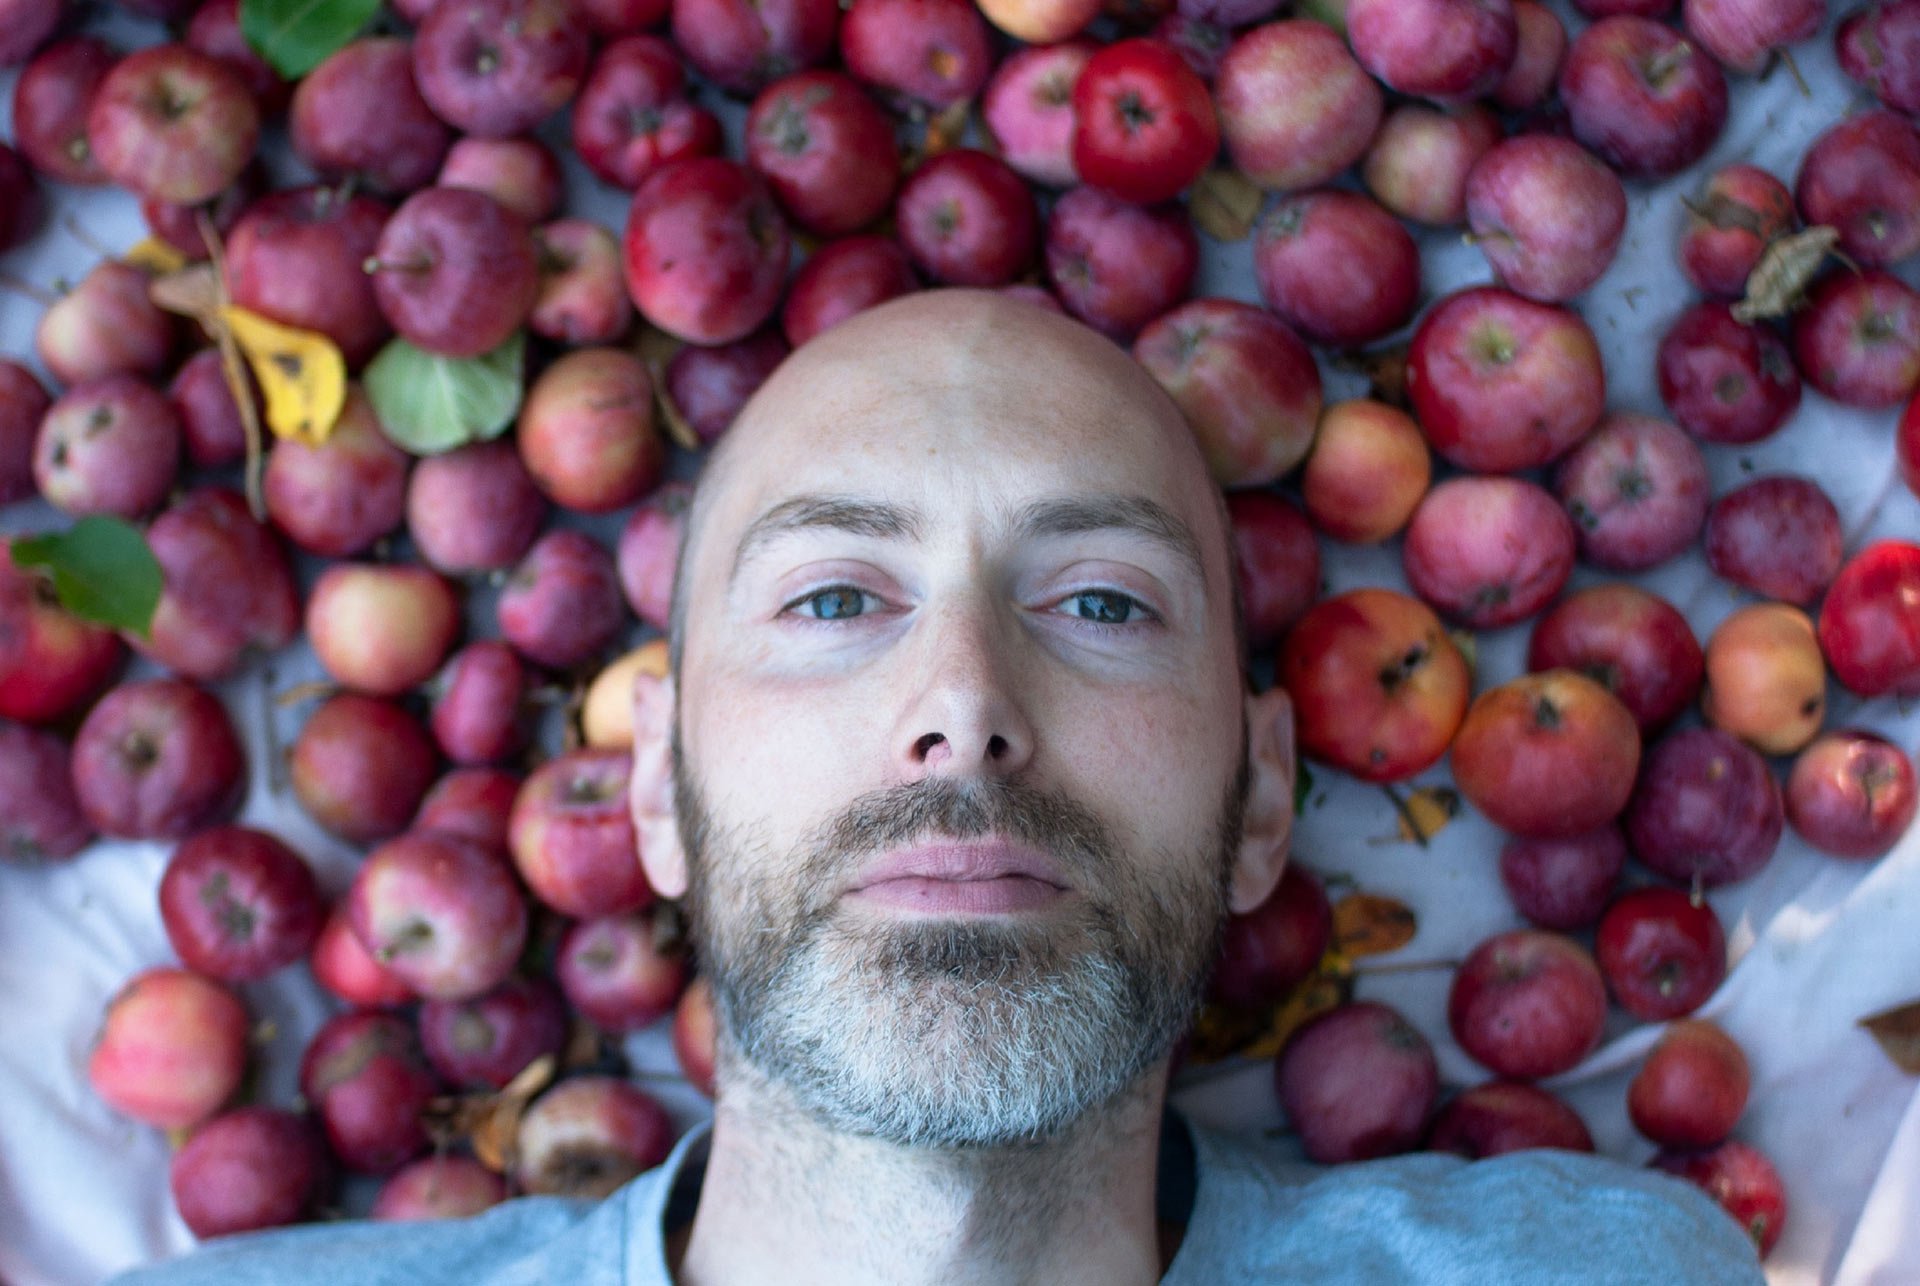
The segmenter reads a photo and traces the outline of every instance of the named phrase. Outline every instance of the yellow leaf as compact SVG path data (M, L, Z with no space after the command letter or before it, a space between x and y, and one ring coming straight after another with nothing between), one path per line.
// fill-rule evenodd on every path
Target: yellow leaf
M346 370L341 352L328 336L279 324L245 309L230 305L221 308L219 315L246 358L264 396L267 425L278 437L299 440L315 447L324 444L339 419L346 397Z
M1413 938L1417 930L1417 919L1411 909L1396 899L1356 891L1340 899L1332 906L1333 940L1336 949L1349 960L1386 953L1399 949Z
M155 237L150 236L138 242L127 250L122 257L124 262L156 276L164 276L177 272L189 264L188 258L170 244Z
M1397 815L1397 826L1394 835L1373 837L1370 842L1377 844L1409 842L1425 846L1458 815L1461 805L1459 793L1450 787L1434 786L1417 789L1402 797L1391 785L1383 788L1395 807Z
M1263 199L1262 191L1247 177L1232 169L1214 168L1203 173L1193 186L1189 203L1192 222L1211 238L1221 242L1239 242L1250 235Z

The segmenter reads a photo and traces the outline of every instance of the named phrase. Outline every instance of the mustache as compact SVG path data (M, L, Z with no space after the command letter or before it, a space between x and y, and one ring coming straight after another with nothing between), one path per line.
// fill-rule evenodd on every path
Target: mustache
M1091 810L1062 792L1001 779L957 779L938 777L872 791L859 797L808 837L809 873L819 887L869 857L934 834L964 840L996 834L1040 850L1057 859L1070 875L1083 876L1116 848L1110 831Z

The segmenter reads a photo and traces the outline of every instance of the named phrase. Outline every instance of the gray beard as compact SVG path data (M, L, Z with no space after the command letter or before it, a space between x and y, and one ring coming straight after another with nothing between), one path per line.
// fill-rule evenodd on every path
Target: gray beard
M1192 1021L1220 948L1245 802L1246 765L1229 788L1213 834L1182 860L1141 861L1120 849L1096 817L1068 798L1005 782L933 779L864 796L784 861L714 818L675 744L676 800L691 880L685 903L702 970L711 982L723 1048L786 1090L825 1127L911 1147L949 1149L1002 1147L1057 1138L1091 1110L1113 1099L1167 1055ZM851 873L870 856L934 831L962 838L996 832L1032 844L1058 860L1078 890L1072 906L1029 919L883 919L854 913L833 901Z

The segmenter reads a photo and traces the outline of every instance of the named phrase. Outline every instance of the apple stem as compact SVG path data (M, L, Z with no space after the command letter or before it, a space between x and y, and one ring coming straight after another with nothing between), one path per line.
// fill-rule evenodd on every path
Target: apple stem
M1783 47L1776 51L1778 58L1788 69L1803 97L1810 100L1814 97L1810 87L1804 77L1790 49Z

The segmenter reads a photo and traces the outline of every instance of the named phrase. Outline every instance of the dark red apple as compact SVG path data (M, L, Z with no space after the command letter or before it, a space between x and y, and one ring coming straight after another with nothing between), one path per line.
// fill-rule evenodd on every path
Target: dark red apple
M985 287L1007 284L1032 265L1039 245L1039 222L1033 196L1019 176L1002 161L985 152L965 147L951 149L926 160L902 183L895 205L895 234L918 269L934 281L954 285Z
M1920 4L1913 0L1883 0L1850 13L1837 27L1834 38L1839 65L1846 74L1872 91L1884 105L1912 116L1920 114Z
M25 365L12 359L0 358L0 506L24 499L35 493L32 471L33 446L39 423L52 402L51 396L34 373Z
M1601 1043L1608 1001L1600 970L1586 949L1570 938L1543 931L1522 929L1498 934L1478 944L1458 969L1449 994L1448 1019L1453 1035L1467 1054L1503 1078L1531 1081L1572 1069Z
M428 999L418 1014L423 1052L438 1075L452 1086L463 1090L503 1089L530 1064L542 1056L560 1057L567 1040L568 1014L560 991L547 979L510 978L486 993L462 1000Z
M1826 0L1683 0L1682 15L1686 33L1731 70L1746 75L1758 75L1784 47L1812 36L1821 29L1827 14Z
M1552 92L1563 64L1568 43L1566 29L1558 15L1545 4L1530 0L1512 0L1516 29L1515 53L1506 73L1492 92L1492 102L1509 111L1526 111L1540 106ZM1656 0L1663 5L1671 0Z
M326 557L341 558L363 552L400 527L404 519L408 472L413 459L387 438L365 395L351 387L339 418L325 441L317 446L299 438L278 439L268 454L263 479L263 492L269 516L275 526L301 548Z
M1804 477L1774 476L1756 479L1715 500L1707 515L1703 540L1706 557L1715 574L1763 597L1811 607L1837 573L1843 558L1843 533L1838 509L1817 483Z
M275 836L252 828L228 825L201 831L180 845L169 860L159 884L159 907L168 939L183 962L195 971L225 981L253 981L308 955L323 923L324 908L312 870L303 858Z
M375 958L425 1000L469 1000L496 987L512 972L527 934L527 905L507 861L479 844L445 831L415 831L393 838L372 851L357 871L349 896L349 916L356 935Z
M1643 758L1640 779L1625 817L1625 830L1636 857L1649 868L1670 879L1689 883L1696 879L1710 887L1748 877L1771 859L1785 823L1780 789L1761 754L1730 734L1716 729L1691 728L1674 732L1652 745Z
M543 764L527 778L514 805L508 836L515 863L528 887L543 904L582 920L637 911L651 904L655 898L638 858L633 825L626 803L632 756L621 750L582 750L564 754Z
M1559 462L1554 487L1576 530L1583 559L1594 566L1614 571L1643 571L1667 561L1694 545L1706 519L1711 485L1704 456L1690 438L1664 420L1628 413L1612 414Z
M1500 85L1515 57L1518 33L1511 0L1347 0L1347 34L1361 65L1391 88L1403 94L1449 102L1485 97Z
M284 550L268 528L253 518L243 495L229 488L207 484L184 493L149 525L146 540L164 576L162 593L145 637L129 632L125 636L132 647L183 677L208 682L232 676L254 653L271 653L288 643L301 627L298 591Z
M1783 340L1771 328L1737 322L1726 302L1706 301L1683 312L1661 341L1656 364L1661 398L1682 426L1703 441L1740 446L1766 439L1782 427L1801 404L1801 377Z
M1676 174L1699 160L1722 134L1728 115L1728 91L1724 73L1714 59L1669 26L1644 17L1621 15L1598 20L1572 40L1558 86L1575 138L1627 177L1650 178Z
M1178 206L1138 207L1084 185L1061 195L1048 216L1045 239L1045 258L1048 277L1063 306L1072 315L1120 342L1130 339L1151 320L1169 310L1188 295L1199 271L1198 240L1183 210Z
M899 180L900 154L889 117L858 83L839 71L801 71L777 80L756 96L745 125L745 154L749 164L764 177L781 206L800 228L822 237L841 236L869 226L888 208Z
M1649 1163L1651 1167L1679 1177L1702 1189L1726 1211L1752 1240L1762 1258L1776 1245L1785 1222L1787 1201L1784 1185L1772 1163L1758 1150L1738 1140L1730 1140L1707 1152L1661 1153Z
M1414 315L1421 280L1419 248L1405 228L1375 201L1359 193L1329 189L1289 196L1260 220L1255 245L1254 270L1261 297L1275 313L1317 343L1344 348L1366 344L1400 328Z
M437 781L422 800L412 829L449 831L472 840L497 853L507 854L511 810L521 784L520 774L504 769L481 767L454 768ZM496 641L488 640L482 645L493 645Z
M1856 264L1875 268L1891 266L1920 251L1920 131L1897 113L1883 109L1855 115L1829 128L1806 151L1796 183L1796 199L1807 224L1834 227L1840 234L1839 249Z
M1332 938L1331 907L1320 880L1298 862L1290 862L1275 889L1261 905L1245 913L1228 917L1221 956L1209 983L1210 998L1249 1013L1275 1005L1316 969Z
M1812 287L1805 308L1795 315L1792 337L1795 359L1807 381L1823 394L1845 404L1876 409L1901 405L1920 385L1920 294L1899 278L1882 270L1836 272Z
M178 839L230 818L246 793L246 757L227 710L213 693L185 681L167 678L125 683L108 692L88 713L75 736L72 759L75 794L88 821L101 834L136 839Z
M418 461L410 476L406 500L407 527L424 562L452 576L510 568L531 548L544 523L549 507L510 440L497 440L470 445Z
M306 187L272 193L255 202L236 223L226 245L224 283L234 303L282 324L323 333L337 344L350 368L358 368L371 358L392 332L380 309L371 280L361 271L365 259L374 254L390 211L381 201L340 188Z
M247 451L246 433L239 406L227 381L223 359L216 348L204 348L192 355L177 370L166 391L180 421L184 448L189 464L205 469L216 469L243 461ZM247 392L258 410L258 402L250 375Z
M663 166L681 158L715 154L723 143L719 118L688 98L684 69L672 46L658 35L638 34L620 38L599 50L570 117L574 150L594 173L606 183L630 191Z
M297 84L287 122L294 151L324 178L355 181L389 196L405 195L433 181L451 143L452 132L423 99L415 78L411 41L395 36L375 36L353 41L335 51Z
M329 698L306 719L289 753L289 776L296 798L307 813L326 830L352 842L366 844L400 833L410 821L438 768L435 744L419 720L398 704L358 693L344 692Z
M184 1224L201 1240L293 1224L302 1221L318 1200L326 1173L326 1159L320 1135L310 1120L283 1109L254 1105L237 1108L200 1125L174 1155L169 1166L169 1189Z
M571 927L561 942L554 972L571 1008L607 1033L622 1034L645 1028L673 1011L686 983L687 963L684 952L662 949L656 918L645 912L585 921Z
M1704 897L1696 901L1685 891L1664 887L1646 887L1622 895L1606 910L1596 931L1595 955L1609 987L1620 1006L1643 1021L1664 1021L1692 1013L1709 998L1727 973L1725 936L1716 913Z
M111 181L93 154L87 135L88 111L98 86L120 57L113 48L95 37L77 34L45 46L22 68L14 84L12 100L13 144L39 174L59 182L91 186Z
M732 343L710 348L696 345L684 345L667 364L666 379L668 394L698 438L707 445L718 440L750 397L791 350L778 329L769 327Z
M1265 188L1292 191L1325 184L1363 156L1380 125L1385 103L1381 88L1356 61L1345 40L1326 25L1305 18L1260 24L1240 36L1223 57L1213 86L1223 141L1234 168Z
M621 588L613 555L584 532L558 528L540 537L506 582L496 607L502 637L526 658L551 668L565 669L585 663L603 651L617 637L623 621Z
M69 744L55 733L0 720L0 859L23 862L56 860L70 857L82 850L93 838L93 830L82 814L72 786Z
M781 327L789 343L796 348L825 330L870 307L920 288L920 282L898 238L876 235L858 235L828 243L813 252L794 275L780 313Z
M300 1093L319 1115L333 1155L350 1170L371 1174L387 1174L431 1147L421 1116L428 1104L443 1088L427 1067L410 1024L391 1014L362 1010L337 1015L323 1025L308 1044L299 1069Z
M1234 544L1236 577L1246 646L1259 652L1274 646L1320 596L1321 555L1312 525L1294 502L1266 490L1229 492L1226 500Z
M499 347L527 320L539 292L539 267L536 247L527 225L490 196L468 189L432 187L412 195L390 217L366 266L382 314L399 334L420 348L449 357L476 357ZM440 12L477 0L443 0Z
M1423 1138L1438 1095L1438 1068L1430 1043L1396 1011L1378 1002L1358 1001L1324 1013L1293 1035L1275 1063L1276 1094L1310 1159L1324 1165L1366 1160L1413 1150Z
M852 0L845 10L838 37L841 58L848 71L859 80L931 108L939 109L976 96L994 65L987 22L970 0Z
M751 97L782 75L819 66L831 58L842 7L834 0L671 0L671 41L698 73L727 93Z
M1795 218L1794 199L1784 184L1769 172L1747 163L1722 167L1712 175L1699 196L1686 202L1687 216L1679 245L1679 261L1689 281L1704 294L1735 300L1745 293L1747 280L1769 244L1792 230Z
M1497 629L1531 617L1558 595L1574 569L1575 527L1546 490L1520 479L1494 476L1461 476L1437 484L1422 499L1407 525L1401 559L1410 587L1443 616L1476 629Z
M437 115L461 132L497 139L528 133L574 99L588 70L589 34L578 10L566 0L438 0L418 27L413 43L413 67L421 94Z
M1612 170L1571 140L1533 133L1506 140L1485 153L1468 174L1465 190L1466 214L1476 244L1487 257L1500 284L1528 298L1553 304L1570 300L1597 282L1613 261L1627 223L1626 190Z
M1669 602L1631 584L1613 582L1578 591L1554 606L1536 625L1529 647L1528 668L1535 671L1559 668L1578 670L1604 685L1626 705L1644 735L1661 729L1694 701L1704 677L1704 652L1685 617Z
M88 110L87 136L94 158L113 181L145 198L190 205L213 198L236 179L253 156L261 125L258 107L243 77L225 62L183 44L161 44L144 47L119 60L98 84Z
M1595 924L1608 904L1628 856L1626 843L1618 827L1610 823L1590 831L1557 838L1512 837L1502 848L1499 868L1502 882L1519 913L1541 928L1563 932Z

